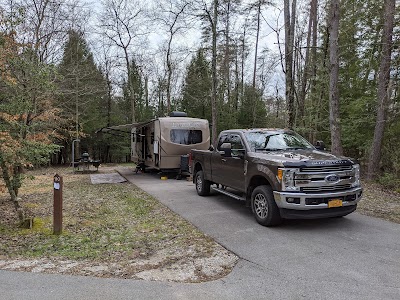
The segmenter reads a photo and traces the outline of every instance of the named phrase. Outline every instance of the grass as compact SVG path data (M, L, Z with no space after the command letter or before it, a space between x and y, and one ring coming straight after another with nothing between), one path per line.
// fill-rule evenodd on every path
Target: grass
M121 259L146 258L164 248L176 248L192 245L199 251L198 255L210 255L209 249L213 249L215 242L203 234L190 224L162 205L155 199L128 183L91 185L88 174L73 174L67 169L47 169L32 172L36 179L28 180L21 191L22 203L28 214L34 216L33 226L31 230L18 228L15 222L10 221L0 225L0 253L9 258L18 257L30 258L45 257L78 260L83 259L118 263ZM63 233L58 236L52 234L52 177L56 171L64 176L63 199ZM0 208L4 209L5 200Z

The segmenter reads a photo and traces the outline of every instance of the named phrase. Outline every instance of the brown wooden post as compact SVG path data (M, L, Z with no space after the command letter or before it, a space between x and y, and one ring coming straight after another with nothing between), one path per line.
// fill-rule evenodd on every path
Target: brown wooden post
M54 201L53 222L53 234L57 234L57 235L62 233L62 194L63 178L57 174L55 174L53 182L54 188Z

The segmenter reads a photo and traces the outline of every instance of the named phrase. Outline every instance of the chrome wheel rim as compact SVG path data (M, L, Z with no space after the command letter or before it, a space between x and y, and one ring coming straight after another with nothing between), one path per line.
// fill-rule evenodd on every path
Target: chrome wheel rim
M267 217L268 213L268 208L267 201L266 197L262 194L257 194L254 199L254 208L256 213L258 217L264 219Z
M202 189L202 182L203 184L201 176L197 175L196 178L196 187L198 191L201 191Z

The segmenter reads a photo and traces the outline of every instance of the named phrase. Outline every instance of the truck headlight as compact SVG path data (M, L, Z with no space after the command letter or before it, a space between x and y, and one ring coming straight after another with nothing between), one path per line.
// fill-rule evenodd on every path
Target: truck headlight
M279 170L278 168L278 173L277 177L280 182L281 182L283 191L300 191L300 188L295 186L295 173L299 171L298 169L290 169L280 168Z
M354 181L351 186L354 187L359 187L361 185L360 180L360 168L359 164L355 164L357 165L353 165L354 175Z

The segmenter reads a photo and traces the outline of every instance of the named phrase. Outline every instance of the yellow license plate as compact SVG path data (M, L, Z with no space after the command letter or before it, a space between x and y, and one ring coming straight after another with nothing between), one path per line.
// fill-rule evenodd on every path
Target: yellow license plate
M329 201L328 202L328 208L341 207L342 207L343 203L341 202L344 202L340 199L333 199Z

